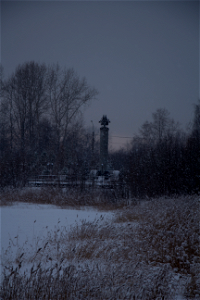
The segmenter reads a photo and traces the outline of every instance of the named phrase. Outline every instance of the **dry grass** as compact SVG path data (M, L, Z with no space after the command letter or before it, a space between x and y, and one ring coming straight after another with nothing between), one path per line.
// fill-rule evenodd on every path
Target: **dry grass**
M77 188L70 188L66 189L50 187L48 188L34 188L14 189L10 189L1 191L0 196L0 205L3 206L11 205L17 202L31 203L38 204L50 204L59 206L63 208L74 207L77 209L81 208L83 206L92 206L98 209L106 211L118 209L122 208L128 202L124 199L116 198L116 194L112 190L98 189L90 189L82 191Z
M10 266L9 270L5 271L1 295L2 299L136 299L141 300L164 299L175 300L179 290L185 295L185 299L191 299L200 296L200 289L199 268L200 264L199 241L200 232L199 225L199 197L183 197L178 199L159 199L151 201L143 201L139 204L116 211L116 219L112 222L100 220L91 223L87 222L74 226L70 232L60 232L59 237L56 232L49 235L47 247L42 249L29 274L21 274L18 267ZM51 251L52 262L49 268L42 264Z

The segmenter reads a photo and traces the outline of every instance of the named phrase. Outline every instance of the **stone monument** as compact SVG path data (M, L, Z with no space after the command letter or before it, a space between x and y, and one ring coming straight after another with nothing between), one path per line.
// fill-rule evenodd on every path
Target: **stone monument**
M100 128L100 164L99 169L102 175L107 171L108 171L108 135L109 129L110 128L106 127L110 122L106 115L103 115L102 119L98 122L102 125Z

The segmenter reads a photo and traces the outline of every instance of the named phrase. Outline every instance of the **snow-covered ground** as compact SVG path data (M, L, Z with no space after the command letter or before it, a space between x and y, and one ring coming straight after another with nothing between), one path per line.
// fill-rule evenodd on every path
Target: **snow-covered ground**
M15 260L18 251L22 253L25 249L30 254L38 250L46 240L48 234L53 234L53 232L65 230L65 231L69 231L72 226L77 225L81 225L82 222L93 222L94 220L112 218L112 213L104 212L100 212L91 208L71 209L67 208L63 209L53 205L42 204L16 203L11 206L6 206L0 207L1 214L0 215L1 219L0 226L0 240L1 242L0 257L3 264L8 260L10 261Z
M93 209L63 209L48 205L19 204L1 208L2 242L2 265L5 272L1 297L5 299L34 299L35 295L40 295L39 299L45 299L47 294L52 299L56 299L65 295L64 299L134 299L141 300L160 299L171 300L200 299L200 283L199 272L200 268L199 249L199 197L181 197L183 198L168 199L162 198L149 201L139 201L134 205L108 212L100 212Z

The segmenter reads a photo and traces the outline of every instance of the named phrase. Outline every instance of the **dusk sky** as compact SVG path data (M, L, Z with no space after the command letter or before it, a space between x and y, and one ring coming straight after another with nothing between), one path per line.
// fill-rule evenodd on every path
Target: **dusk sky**
M33 60L39 63L58 63L63 67L69 68L73 67L81 77L85 76L89 84L98 89L99 95L84 112L85 125L91 126L91 119L97 129L102 115L106 114L111 122L109 126L111 136L130 137L137 133L140 126L147 120L151 120L152 113L159 108L166 108L174 119L182 124L183 128L192 120L194 106L199 98L199 1L188 1L33 1L1 1L1 62L4 68L5 77L11 74L18 64ZM118 147L130 139L117 138L113 137L110 141L112 149Z

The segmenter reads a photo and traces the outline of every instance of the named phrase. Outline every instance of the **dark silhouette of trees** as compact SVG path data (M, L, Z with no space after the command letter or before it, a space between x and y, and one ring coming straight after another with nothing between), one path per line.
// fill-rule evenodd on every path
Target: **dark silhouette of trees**
M150 197L164 195L198 193L200 189L200 116L200 104L195 105L195 110L192 130L188 136L179 128L179 124L169 117L169 113L164 109L157 110L153 115L153 121L151 122L146 121L141 127L139 132L140 134L133 139L131 151L128 155L129 164L126 170L127 176L127 181L132 190L132 194L137 197Z
M33 61L18 66L13 74L4 81L3 74L3 67L0 68L0 81L1 87L0 100L0 157L1 161L0 168L0 184L2 187L6 185L25 185L28 177L34 174L40 174L43 172L54 172L58 173L74 159L81 164L83 160L77 153L85 153L86 150L84 140L85 133L81 121L81 111L82 107L88 104L98 93L96 89L90 87L85 78L80 78L73 69L66 69L62 70L58 65L48 67L44 64L39 64ZM74 161L69 164L76 165Z
M193 192L197 192L197 194L200 190L200 101L199 99L198 104L195 105L193 122L192 131L188 139L186 144L184 156L185 158L184 162L186 171L186 178L187 182L185 182L185 185L187 185L187 190L189 193Z
M3 85L3 94L2 105L6 108L4 115L6 119L7 129L7 137L9 141L9 151L11 154L11 159L10 164L13 184L16 185L15 178L18 177L23 178L23 184L25 184L29 171L31 162L33 159L33 154L38 146L38 139L39 125L42 115L45 111L46 107L46 99L44 82L46 69L45 65L40 65L34 62L30 62L18 66L12 76L5 81ZM15 169L17 165L17 175Z
M29 176L44 174L75 174L83 179L91 169L98 169L99 143L95 139L95 134L84 127L81 116L82 108L90 103L98 93L96 89L89 86L85 78L80 78L73 69L61 69L58 65L48 66L31 61L18 66L13 74L4 80L2 65L0 65L0 187L9 186L24 186ZM110 158L113 168L121 170L120 183L123 187L129 186L134 197L153 197L163 195L200 193L200 100L194 107L194 116L190 133L185 133L180 127L170 116L169 112L165 109L158 109L152 116L152 121L146 121L141 127L138 134L133 138L129 151L122 150L110 154Z
M93 99L95 98L98 93L96 89L89 86L85 78L80 78L74 70L75 69L66 69L62 70L58 65L49 66L46 78L47 91L47 96L49 105L49 109L51 120L56 132L56 138L55 142L57 146L57 168L61 168L63 161L64 154L63 145L66 146L69 132L71 131L70 126L76 121L77 117L81 112L81 108L89 103Z

